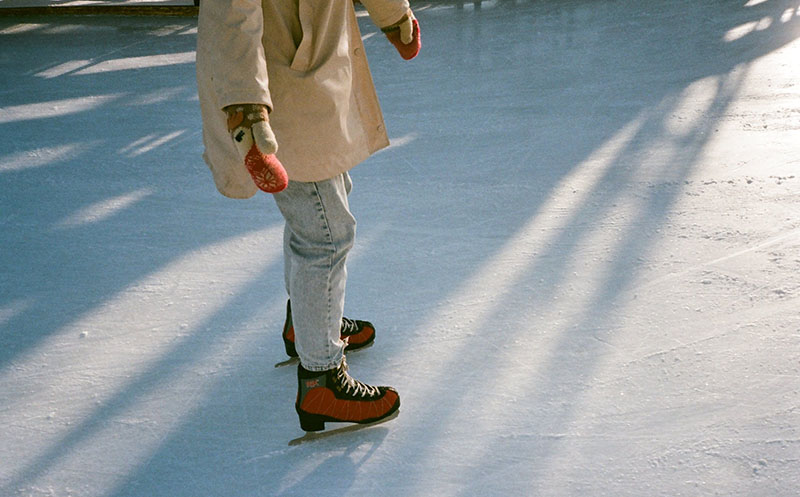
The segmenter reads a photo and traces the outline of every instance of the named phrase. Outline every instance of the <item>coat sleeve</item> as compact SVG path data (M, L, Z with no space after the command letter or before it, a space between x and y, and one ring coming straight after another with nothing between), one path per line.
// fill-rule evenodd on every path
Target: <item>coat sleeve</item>
M381 28L391 25L399 21L406 13L409 8L409 0L360 0L369 13L370 17L374 24Z
M208 61L207 65L220 108L237 103L263 103L272 109L272 101L269 93L267 66L262 42L264 23L261 0L212 0L201 2L198 36L198 52L203 51Z

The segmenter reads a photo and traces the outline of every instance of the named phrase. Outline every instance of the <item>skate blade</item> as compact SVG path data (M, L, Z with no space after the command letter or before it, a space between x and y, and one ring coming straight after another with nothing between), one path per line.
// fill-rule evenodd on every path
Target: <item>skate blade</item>
M289 441L288 445L293 446L328 438L338 435L358 431L378 425L379 425L394 419L399 415L399 409L388 416L380 420L366 424L353 424L339 428L316 432L307 432L303 436Z
M295 357L291 357L286 360L277 363L273 366L276 368L287 366L294 365L299 363L299 358Z

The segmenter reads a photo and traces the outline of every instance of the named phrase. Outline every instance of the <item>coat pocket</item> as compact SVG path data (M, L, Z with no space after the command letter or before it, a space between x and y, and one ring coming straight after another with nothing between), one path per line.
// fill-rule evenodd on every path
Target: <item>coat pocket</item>
M298 6L298 15L302 33L302 37L291 63L290 68L297 71L308 71L311 67L313 51L313 9L312 0L300 0Z

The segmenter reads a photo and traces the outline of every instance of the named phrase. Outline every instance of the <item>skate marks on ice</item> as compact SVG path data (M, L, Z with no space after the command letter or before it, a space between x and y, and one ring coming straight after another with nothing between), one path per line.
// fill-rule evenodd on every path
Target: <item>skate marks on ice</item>
M685 276L702 269L743 255L751 252L758 251L800 236L800 229L796 229L789 232L780 234L769 238L759 243L733 252L709 261L700 263L692 266L679 272L671 273L662 276L645 283L638 287L639 290L644 290Z
M398 416L400 411L398 410L383 419L371 423L361 424L353 424L341 427L318 432L307 432L301 437L290 440L288 444L290 446L297 446L306 443L320 440L336 436L363 430L372 427L385 423L394 419Z

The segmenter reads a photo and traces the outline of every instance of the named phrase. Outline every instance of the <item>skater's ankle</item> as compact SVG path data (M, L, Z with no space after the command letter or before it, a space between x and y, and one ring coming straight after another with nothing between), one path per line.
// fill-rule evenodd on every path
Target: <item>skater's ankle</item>
M346 359L342 358L338 365L334 365L328 368L320 369L317 368L313 369L309 369L304 366L301 361L298 365L298 374L303 377L311 377L324 375L330 371L334 371L339 369L345 364L345 360Z

